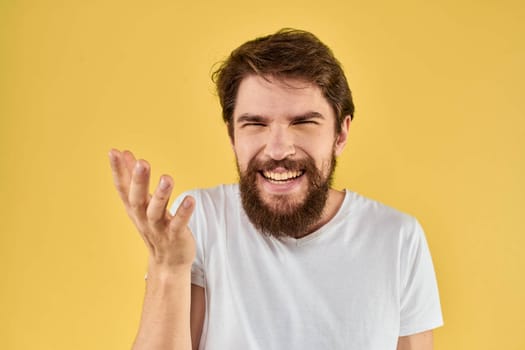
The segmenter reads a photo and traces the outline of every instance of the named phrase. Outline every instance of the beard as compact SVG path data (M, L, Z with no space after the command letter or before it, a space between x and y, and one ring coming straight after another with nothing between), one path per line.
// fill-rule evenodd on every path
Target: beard
M262 233L270 236L299 238L309 233L309 229L321 219L326 203L331 185L336 164L336 158L333 154L331 157L327 177L323 176L322 171L316 167L314 160L308 156L304 159L296 160L291 159L262 161L255 158L251 159L246 170L242 173L238 165L240 191L243 208L253 225ZM304 198L295 199L286 194L281 195L277 194L270 195L268 204L263 198L257 185L257 177L262 175L262 171L277 168L281 167L289 171L300 171L305 172L300 176L306 176L307 188Z

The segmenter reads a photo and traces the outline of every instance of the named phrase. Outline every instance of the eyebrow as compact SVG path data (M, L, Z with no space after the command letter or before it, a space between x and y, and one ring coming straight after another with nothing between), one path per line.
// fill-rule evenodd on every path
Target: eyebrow
M263 122L267 120L269 118L258 115L242 114L242 115L238 117L236 121L239 123L244 122Z
M263 116L259 115L254 115L246 113L239 116L236 121L239 123L244 122L264 122L268 120L268 117ZM294 116L287 118L291 121L297 121L313 119L325 119L325 118L322 114L318 112L312 111L313 112L308 112L304 114Z

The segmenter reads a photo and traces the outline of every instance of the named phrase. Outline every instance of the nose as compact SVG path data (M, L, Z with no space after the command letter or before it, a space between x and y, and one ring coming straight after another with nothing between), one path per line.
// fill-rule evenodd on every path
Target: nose
M282 160L286 158L295 154L295 148L293 135L285 127L275 126L270 128L268 132L268 137L264 151L265 155L272 159L277 160Z

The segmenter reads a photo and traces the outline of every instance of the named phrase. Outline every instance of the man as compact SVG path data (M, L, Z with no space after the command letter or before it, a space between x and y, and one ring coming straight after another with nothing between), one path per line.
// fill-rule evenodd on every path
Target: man
M130 216L145 242L150 254L143 314L134 349L403 349L432 349L432 329L442 324L438 293L432 263L423 232L415 219L348 190L340 191L330 188L337 157L345 147L354 110L351 94L342 69L330 50L310 33L294 30L282 30L274 34L248 42L235 50L214 75L239 173L239 184L189 192L176 201L174 215L165 211L172 188L172 178L163 175L153 195L148 194L150 167L145 160L136 160L130 152L110 151L110 159L116 187Z

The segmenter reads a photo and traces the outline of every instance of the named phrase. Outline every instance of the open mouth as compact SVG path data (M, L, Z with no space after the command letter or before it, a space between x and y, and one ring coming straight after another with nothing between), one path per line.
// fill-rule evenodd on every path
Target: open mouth
M295 170L293 171L278 172L266 171L260 171L260 173L264 178L270 182L275 183L284 183L289 182L302 176L305 172L305 170Z

